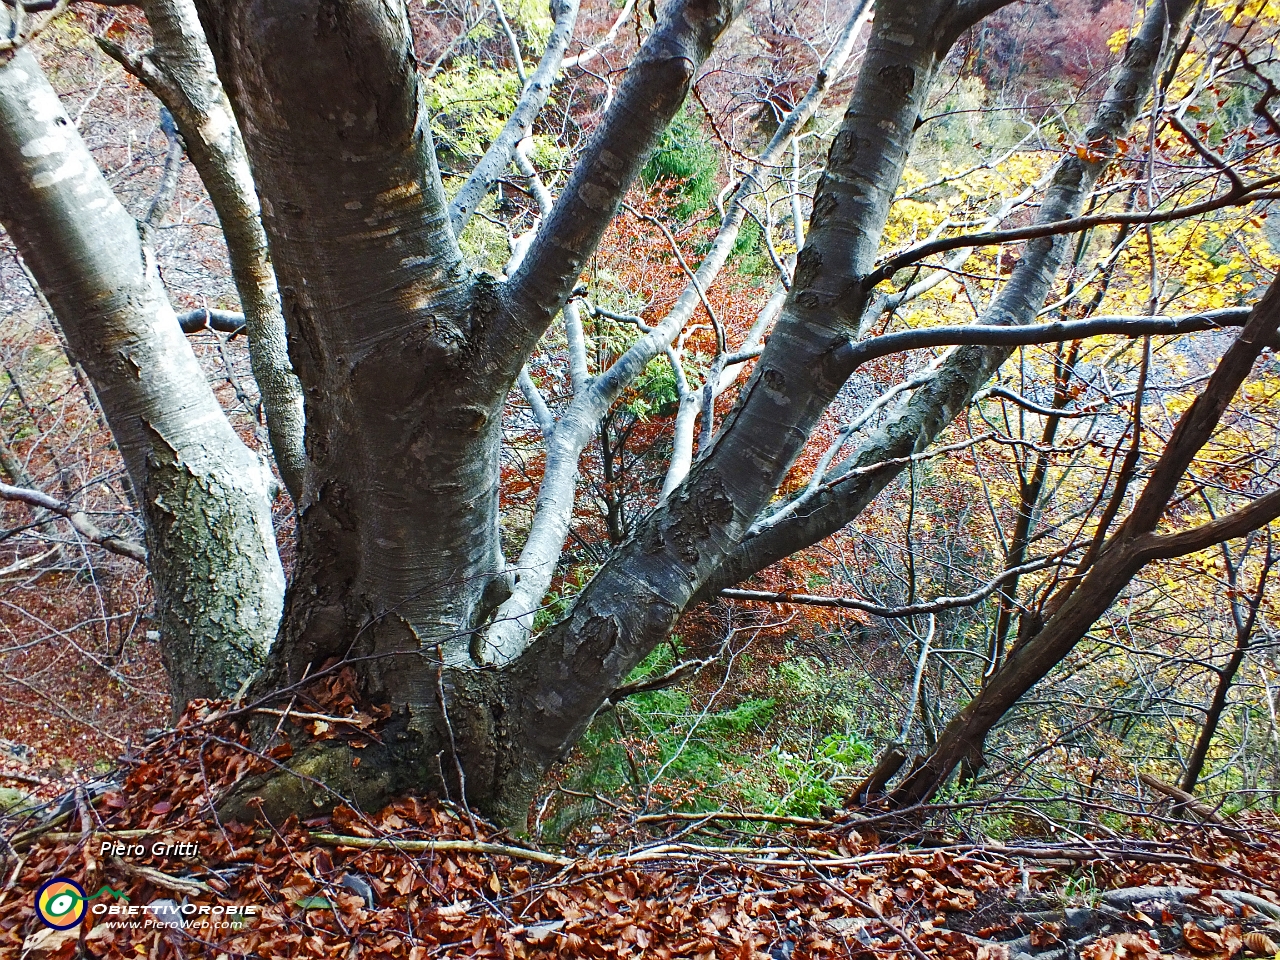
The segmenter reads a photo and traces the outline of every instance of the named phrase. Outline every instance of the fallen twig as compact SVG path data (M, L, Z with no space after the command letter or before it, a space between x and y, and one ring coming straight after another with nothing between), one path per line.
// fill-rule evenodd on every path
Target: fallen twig
M830 820L755 813L737 813L729 811L716 811L703 813L685 812L672 812L657 814L646 814L635 817L635 823L654 823L671 821L692 822L721 820L758 822L807 827L824 828L833 825Z
M310 833L311 838L322 843L368 849L386 846L408 853L445 852L467 852L509 857L565 867L573 865L577 861L542 851L489 842L462 840L403 840L386 837L372 837L368 838L324 833Z
M111 867L133 877L145 880L152 884L175 892L193 895L198 895L212 892L212 888L207 883L191 878L174 877L159 870L142 865L129 863L113 856L109 861Z

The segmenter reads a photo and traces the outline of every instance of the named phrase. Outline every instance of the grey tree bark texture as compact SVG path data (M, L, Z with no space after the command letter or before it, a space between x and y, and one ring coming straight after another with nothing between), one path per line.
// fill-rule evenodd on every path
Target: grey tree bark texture
M74 354L91 378L142 507L165 658L178 706L193 698L235 695L245 678L261 668L279 623L284 587L283 572L276 548L269 503L270 469L238 439L218 404L178 324L136 221L121 207L30 52L21 48L0 62L0 219L29 265L60 322Z
M296 503L303 499L307 464L304 445L304 413L302 391L289 360L279 294L261 219L259 202L240 131L218 77L192 0L149 0L143 7L153 36L153 49L139 56L131 56L107 40L99 41L104 49L150 89L175 118L189 155L209 194L226 240L233 279L241 302L253 376L258 385L272 451L284 485Z
M157 47L130 66L171 106L227 230L245 315L259 326L254 369L265 394L280 386L272 443L298 506L298 563L286 597L271 532L265 471L236 438L204 383L133 222L111 194L26 50L0 59L0 171L0 218L31 265L98 391L146 510L148 550L177 705L195 696L235 693L251 679L250 698L278 696L339 663L355 669L366 700L392 704L392 718L359 757L338 740L299 744L284 770L240 784L221 812L244 819L352 803L371 808L403 789L443 789L506 823L523 824L531 792L635 667L693 603L847 524L895 474L858 472L773 522L764 513L823 414L867 353L856 346L875 307L872 276L882 234L936 70L959 33L1002 4L997 0L904 0L878 8L863 62L814 197L809 227L775 326L734 408L683 479L610 557L562 621L531 637L528 620L548 581L545 557L522 590L500 549L498 489L502 407L543 334L568 306L586 263L715 45L740 11L741 0L668 0L582 154L508 279L471 270L455 236L510 161L527 164L518 147L563 61L577 13L573 0L555 3L552 37L506 128L451 205L440 180L405 7L393 0L195 0L209 49L203 48L185 0L146 0ZM1078 213L1115 146L1146 102L1165 41L1191 4L1153 5L1087 135L1102 160L1065 160L1040 206L1046 224ZM1009 345L960 347L840 470L922 451L1010 356ZM550 451L569 465L627 380L675 336L727 254L744 213L735 195L721 236L667 326L582 391L551 436ZM1029 325L1045 301L1069 240L1034 240L981 324ZM573 472L566 466L538 543L553 555L563 542ZM295 374L305 409L305 455L297 447ZM827 87L823 78L789 123L800 126ZM1264 523L1275 503L1264 496L1244 520ZM776 162L787 142L775 138L760 163Z

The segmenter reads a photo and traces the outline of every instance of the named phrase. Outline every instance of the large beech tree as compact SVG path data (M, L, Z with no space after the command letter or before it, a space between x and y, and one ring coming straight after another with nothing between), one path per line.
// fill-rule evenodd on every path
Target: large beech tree
M1082 143L1059 161L1031 223L991 238L1024 242L1008 280L975 325L870 338L867 331L910 292L886 294L881 284L930 255L966 256L976 241L939 242L881 262L881 236L932 84L954 41L1005 0L903 0L852 4L815 78L731 195L718 233L673 309L604 370L588 370L577 286L587 263L715 47L741 13L739 0L671 0L664 4L557 197L543 186L522 145L562 69L578 16L577 0L553 0L551 34L508 122L451 200L442 184L406 9L398 0L142 0L154 44L144 55L103 44L169 108L221 220L279 474L298 506L297 563L287 590L271 527L272 473L236 436L202 376L155 266L148 232L118 202L45 78L12 7L0 6L8 42L0 57L0 220L25 259L94 387L123 457L144 525L165 657L178 707L196 697L285 698L337 663L355 669L363 699L393 708L375 743L357 753L339 741L300 742L280 771L244 784L223 812L249 817L258 798L270 816L346 801L372 806L401 790L447 788L500 819L521 823L536 784L686 609L849 524L970 402L1018 346L1106 333L1137 335L1244 326L1199 401L1187 412L1126 520L1096 549L1050 609L897 792L904 803L930 795L1023 693L1060 661L1144 563L1234 537L1280 516L1280 495L1263 492L1237 511L1193 532L1155 533L1176 486L1278 325L1277 299L1218 315L1036 322L1047 298L1098 182L1182 45L1194 2L1155 0L1128 41ZM650 360L662 354L695 314L737 240L753 184L784 157L846 63L868 12L873 25L846 110L835 131L788 285L761 294L761 321L737 352L722 348L702 390L682 389L673 459L661 502L610 556L559 623L532 630L569 530L580 457L604 416ZM930 345L961 345L928 369L851 455L788 503L776 503L779 487L849 377L875 356ZM547 465L528 539L518 559L502 556L498 502L504 402L523 389L547 441ZM500 277L473 268L457 239L492 187L513 166L528 180L541 216ZM567 341L573 397L556 415L542 402L525 366L554 323ZM738 401L711 435L712 399L741 376ZM1221 205L1260 199L1268 187L1232 178ZM705 440L692 457L694 424L701 411Z

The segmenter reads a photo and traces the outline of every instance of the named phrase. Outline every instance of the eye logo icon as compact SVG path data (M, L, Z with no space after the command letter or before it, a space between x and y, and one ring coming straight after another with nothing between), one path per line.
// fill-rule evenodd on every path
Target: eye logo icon
M42 885L36 895L35 904L37 913L44 924L55 929L68 929L81 922L86 912L87 906L87 898L83 889L74 881L64 878L55 878Z

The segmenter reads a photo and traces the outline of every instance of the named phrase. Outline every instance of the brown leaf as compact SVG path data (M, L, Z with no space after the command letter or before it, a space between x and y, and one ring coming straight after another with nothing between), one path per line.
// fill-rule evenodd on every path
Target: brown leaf
M1224 952L1227 957L1233 957L1243 949L1243 936L1241 928L1238 924L1229 924L1223 928L1219 936L1222 942Z
M77 942L80 932L79 927L74 927L66 930L58 930L50 928L43 929L26 938L22 945L23 957L38 958L45 958L50 957L66 944Z
M1030 942L1032 946L1039 948L1048 947L1061 941L1062 924L1054 922L1046 922L1038 925L1030 934Z
M1182 931L1185 943L1189 949L1195 952L1205 954L1214 954L1220 952L1223 947L1223 942L1218 935L1200 928L1194 922L1189 920L1183 926Z
M1280 946L1262 931L1252 931L1243 935L1242 941L1250 955L1260 957L1272 957L1280 952Z
M1085 947L1080 953L1082 960L1157 960L1160 956L1160 945L1151 935L1145 933L1123 933L1101 938Z

